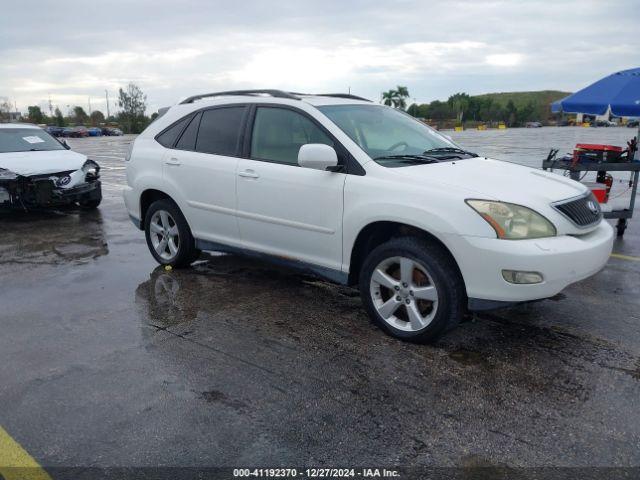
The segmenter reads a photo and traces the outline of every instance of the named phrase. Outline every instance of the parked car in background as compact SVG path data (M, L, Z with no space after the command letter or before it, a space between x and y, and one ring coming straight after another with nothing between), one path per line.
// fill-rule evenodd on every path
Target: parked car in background
M75 138L88 137L89 133L86 127L82 126L78 126L74 127L68 127L64 129L62 136L67 137Z
M0 209L11 209L28 210L38 208L75 204L88 209L96 208L102 200L99 164L83 155L72 151L63 143L35 125L25 124L0 124Z
M598 120L592 123L592 127L616 127L617 125L618 124L610 120Z
M122 136L123 132L118 128L112 127L103 127L102 130L102 134L106 136Z
M626 125L631 128L632 127L637 129L640 124L640 119L629 119Z
M144 232L151 255L161 264L180 268L190 265L203 250L243 253L312 272L335 282L359 287L363 303L372 321L395 337L415 341L431 341L459 323L466 310L484 310L554 296L568 285L597 273L607 262L613 246L613 228L604 219L597 200L585 185L549 172L481 157L468 151L431 128L398 110L346 94L306 95L269 90L218 93L191 97L172 107L137 137L125 159L127 183L122 195L133 223Z
M540 128L543 126L541 122L534 121L532 122L527 122L525 126L527 127L525 128Z
M98 127L91 127L87 129L89 136L102 136L102 129Z
M53 126L47 126L44 130L51 135L57 137L63 136L64 128L65 127Z

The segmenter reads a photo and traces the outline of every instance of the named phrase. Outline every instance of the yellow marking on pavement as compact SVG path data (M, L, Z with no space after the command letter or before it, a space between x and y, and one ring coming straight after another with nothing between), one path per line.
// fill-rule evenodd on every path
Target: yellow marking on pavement
M5 430L0 425L0 477L6 480L51 480L51 478L45 471Z
M614 253L611 253L611 257L624 260L633 261L640 261L640 257L638 257L626 255Z

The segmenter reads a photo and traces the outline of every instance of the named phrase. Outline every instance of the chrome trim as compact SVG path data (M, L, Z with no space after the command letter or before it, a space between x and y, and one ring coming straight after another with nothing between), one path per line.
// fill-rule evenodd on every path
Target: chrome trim
M584 194L551 203L551 207L560 214L572 223L576 228L583 229L588 229L593 227L600 223L604 216L601 208L599 203L595 198L590 190ZM592 197L598 206L599 212L597 219L593 222L586 225L581 225L577 223L569 216L557 207L579 200L588 198Z

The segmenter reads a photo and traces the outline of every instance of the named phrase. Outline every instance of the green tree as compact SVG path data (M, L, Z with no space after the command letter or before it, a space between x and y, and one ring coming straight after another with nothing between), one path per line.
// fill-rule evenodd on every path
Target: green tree
M11 106L7 100L3 100L1 101L0 102L0 122L8 122L10 119Z
M33 123L37 124L41 124L45 123L45 119L40 107L38 106L28 106L28 117L30 122Z
M509 100L505 108L504 113L504 120L507 126L514 126L517 119L517 109L514 104L513 100Z
M55 108L54 114L55 122L56 126L60 127L64 127L65 125L64 117L63 117L62 113L58 107Z
M118 120L124 125L128 133L140 133L148 123L148 119L144 115L146 108L146 103L147 97L137 85L130 82L125 90L119 88L119 96L118 105L122 110L118 115Z
M407 112L408 114L414 117L420 117L420 107L417 103L413 103L408 107Z
M393 90L388 90L390 91L383 92L382 95L382 102L384 105L391 106L395 106L395 103L397 95L397 91Z
M77 125L83 125L87 123L89 118L89 117L81 106L76 106L73 108L73 112L72 121Z
M410 97L409 92L407 87L405 86L397 86L396 91L396 108L399 108L404 110L406 107L406 100Z
M524 107L517 110L516 115L516 119L518 124L522 125L527 122L536 120L536 109L535 104L530 100Z
M447 101L448 104L455 114L456 120L460 123L463 121L465 112L466 112L469 106L470 96L465 93L457 93L449 97Z
M91 113L90 117L91 125L93 126L97 126L104 122L105 120L104 114L100 111L96 110Z
M407 87L403 86L398 86L395 90L390 90L382 93L382 102L384 105L391 106L395 108L404 109L406 108L406 100L410 97Z

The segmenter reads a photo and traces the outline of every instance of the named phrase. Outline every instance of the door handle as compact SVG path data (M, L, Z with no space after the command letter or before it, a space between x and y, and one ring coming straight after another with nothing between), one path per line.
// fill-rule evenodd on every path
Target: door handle
M247 178L252 178L256 179L260 177L259 176L254 170L248 169L238 173L239 176Z
M166 166L167 165L174 166L180 166L181 164L181 163L178 158L173 157L165 161Z

